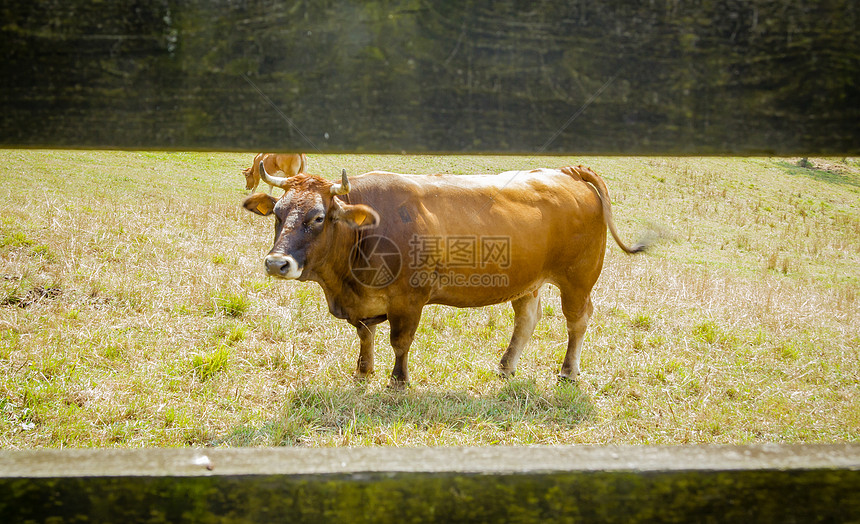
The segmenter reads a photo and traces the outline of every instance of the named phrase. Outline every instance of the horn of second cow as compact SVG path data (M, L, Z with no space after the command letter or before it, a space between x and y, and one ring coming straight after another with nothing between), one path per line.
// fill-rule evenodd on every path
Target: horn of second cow
M347 175L345 168L342 171L342 181L340 185L336 183L332 185L331 190L331 195L343 195L348 194L351 188Z

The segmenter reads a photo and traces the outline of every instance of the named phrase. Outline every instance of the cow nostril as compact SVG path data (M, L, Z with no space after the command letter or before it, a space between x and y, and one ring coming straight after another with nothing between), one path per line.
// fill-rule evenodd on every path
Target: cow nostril
M280 272L282 273L289 270L290 260L278 257L267 257L265 260L265 264L266 268L269 273Z
M283 256L273 255L265 258L264 263L266 272L271 276L275 276L289 278L297 278L298 269L299 267L295 260L290 256Z

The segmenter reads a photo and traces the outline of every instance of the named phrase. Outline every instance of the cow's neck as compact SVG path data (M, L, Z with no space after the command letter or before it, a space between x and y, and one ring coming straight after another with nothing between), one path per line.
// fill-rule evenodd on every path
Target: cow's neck
M315 281L323 288L330 311L335 317L353 322L364 318L360 310L367 288L356 281L350 272L350 257L352 249L358 240L358 235L353 230L349 229L346 234L336 235L341 240L333 248L329 249L313 273L309 276L309 280Z

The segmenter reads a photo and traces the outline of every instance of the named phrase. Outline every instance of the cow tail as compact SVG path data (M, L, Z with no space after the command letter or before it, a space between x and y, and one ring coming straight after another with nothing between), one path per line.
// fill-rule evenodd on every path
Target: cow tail
M300 156L300 167L298 173L302 173L307 174L306 168L307 166L306 161L306 157L305 153L301 153Z
M604 213L604 220L613 238L619 247L626 253L631 254L642 252L646 250L647 246L645 243L636 243L632 247L628 247L621 239L619 235L613 218L611 204L607 186L601 177L589 169L578 166L577 168L573 168L582 180L592 185L596 190L601 201Z

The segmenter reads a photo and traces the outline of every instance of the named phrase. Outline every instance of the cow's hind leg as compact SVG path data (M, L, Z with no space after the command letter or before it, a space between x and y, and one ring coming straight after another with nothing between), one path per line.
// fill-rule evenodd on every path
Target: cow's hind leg
M566 290L562 289L562 309L566 319L569 338L566 352L559 376L559 380L576 380L580 373L580 358L585 332L593 311L593 307L590 297L590 293L574 289Z
M514 375L519 357L524 347L530 338L541 315L539 291L534 291L511 302L514 310L514 328L511 340L500 361L499 372L502 376L509 377Z

